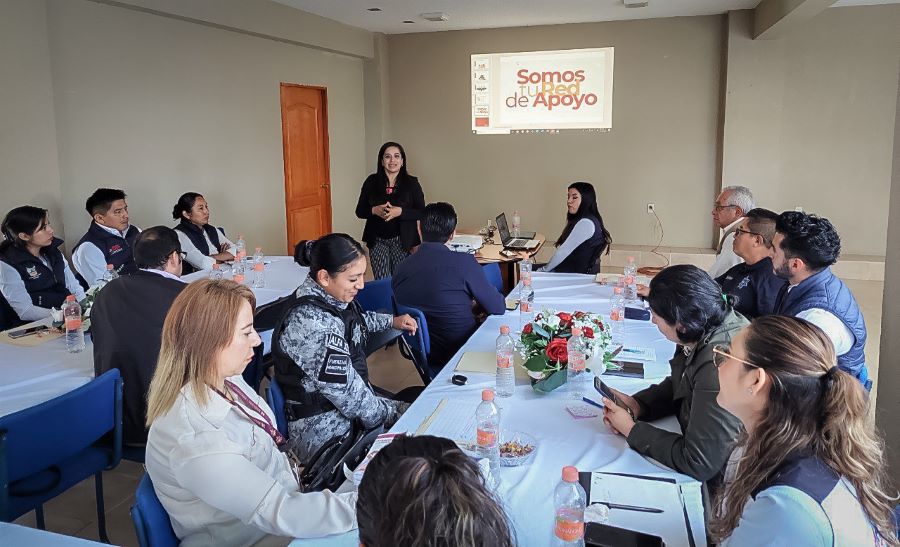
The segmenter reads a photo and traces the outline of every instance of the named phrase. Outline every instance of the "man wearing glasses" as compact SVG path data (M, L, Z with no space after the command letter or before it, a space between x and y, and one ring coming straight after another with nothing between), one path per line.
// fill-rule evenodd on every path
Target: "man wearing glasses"
M121 276L108 283L97 295L91 311L91 328L93 344L95 374L99 375L113 368L119 369L124 382L123 407L124 442L130 446L142 446L146 444L147 432L145 428L146 397L159 353L163 323L171 304L186 285L181 279L183 256L177 234L171 227L157 226L145 230L137 237L134 247L134 258L138 270L130 275Z
M741 258L733 251L733 246L735 231L741 223L746 212L754 208L754 198L749 188L742 186L728 186L723 188L716 200L711 212L714 223L722 232L717 249L716 261L708 271L709 275L714 278L718 278L724 274L732 267L741 262Z

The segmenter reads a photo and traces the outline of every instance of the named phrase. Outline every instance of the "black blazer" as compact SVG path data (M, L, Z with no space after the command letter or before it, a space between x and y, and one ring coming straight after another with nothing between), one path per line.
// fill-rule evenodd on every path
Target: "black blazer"
M123 379L123 404L124 440L128 443L146 443L146 399L152 377L155 371L160 348L163 323L173 301L187 284L152 273L139 270L132 274L120 277L107 284L97 295L91 313L91 332L93 344L95 375L99 375L113 368L119 369Z
M418 180L415 176L398 177L394 192L389 196L386 192L386 182L376 174L370 174L363 184L356 209L357 217L366 221L362 239L370 247L374 246L377 229L377 223L384 223L383 219L372 214L371 208L387 201L402 208L401 216L391 222L399 222L401 246L408 251L420 243L417 227L417 222L421 217L425 204L424 193Z

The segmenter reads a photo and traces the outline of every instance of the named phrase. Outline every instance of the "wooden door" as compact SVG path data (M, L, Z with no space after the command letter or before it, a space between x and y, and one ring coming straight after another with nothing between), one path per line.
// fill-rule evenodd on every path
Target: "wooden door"
M282 118L285 183L285 200L288 254L292 255L295 244L300 240L317 238L331 232L332 228L326 90L322 88L282 83L280 89Z

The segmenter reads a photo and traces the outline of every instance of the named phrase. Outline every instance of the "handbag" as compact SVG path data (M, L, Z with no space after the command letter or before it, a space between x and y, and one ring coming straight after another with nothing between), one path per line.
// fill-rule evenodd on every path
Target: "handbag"
M345 479L343 472L344 465L353 470L359 465L366 455L377 437L385 431L382 423L370 429L366 429L358 419L352 419L349 431L343 435L335 437L328 441L314 453L299 479L304 491L336 490Z

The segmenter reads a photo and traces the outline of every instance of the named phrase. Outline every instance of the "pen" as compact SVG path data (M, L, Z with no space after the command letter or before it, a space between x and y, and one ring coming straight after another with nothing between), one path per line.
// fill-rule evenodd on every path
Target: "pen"
M611 509L616 509L658 514L665 512L661 509L648 507L637 506L607 502L603 501L597 502L592 502L592 504L600 504L605 505Z
M605 408L603 404L599 403L587 398L588 397L581 397L584 402L589 404L598 408L604 409Z

